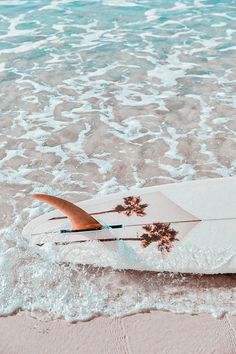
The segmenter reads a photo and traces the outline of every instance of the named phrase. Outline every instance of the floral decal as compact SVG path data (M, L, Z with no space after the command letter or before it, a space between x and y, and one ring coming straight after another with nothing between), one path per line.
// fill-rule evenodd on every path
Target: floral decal
M141 243L141 247L145 248L149 246L152 242L156 242L158 250L161 252L166 252L164 251L170 252L173 246L173 243L179 239L176 236L178 232L174 229L170 227L170 223L162 223L156 222L158 223L149 224L142 227L146 231L140 237Z
M123 199L124 203L122 204L117 205L114 209L98 212L93 213L90 215L96 215L116 212L120 214L123 214L129 217L134 214L138 216L142 217L146 215L146 213L144 210L149 205L145 203L141 204L141 197L139 196L129 196L124 198Z
M141 203L141 197L139 196L130 196L123 198L124 203L118 205L113 209L91 213L89 214L92 215L97 215L109 213L114 213L116 212L120 214L123 214L129 217L134 214L141 217L145 216L146 214L145 210L148 206L149 205L145 203ZM68 217L66 216L61 216L59 217L55 217L48 219L50 220L65 219Z
M130 216L133 214L135 214L142 217L146 214L144 210L148 205L149 204L141 204L141 198L140 196L134 197L135 196L131 196L124 198L124 205L117 205L115 209L116 212L125 214L125 215L129 217Z

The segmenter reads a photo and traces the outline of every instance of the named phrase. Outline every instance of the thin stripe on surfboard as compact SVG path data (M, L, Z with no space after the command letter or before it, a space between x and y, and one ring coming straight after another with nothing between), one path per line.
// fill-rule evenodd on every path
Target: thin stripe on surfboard
M197 222L197 223L202 222L208 222L223 221L236 220L236 217L232 218L223 218L209 219L205 219L201 220L197 219L181 221L158 221L150 223L131 224L125 225L124 225L123 229L127 228L128 227L135 227L147 225L151 225L155 223L176 224L192 223ZM99 232L100 231L105 230L103 229L90 229L92 230L87 230L83 231L79 230L63 230L63 232L60 231L62 230L50 231L38 233L31 233L32 236L35 236L48 234L52 234L77 233L86 232L84 233L95 231Z

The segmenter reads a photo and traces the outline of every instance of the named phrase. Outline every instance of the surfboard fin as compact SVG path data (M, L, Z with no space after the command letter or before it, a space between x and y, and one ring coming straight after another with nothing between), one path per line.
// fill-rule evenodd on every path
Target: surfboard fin
M66 215L71 222L72 226L72 230L89 230L98 229L102 228L102 225L95 219L92 216L82 209L74 204L64 199L49 195L43 194L35 194L31 197L42 202L44 202L53 206L58 209L64 214Z

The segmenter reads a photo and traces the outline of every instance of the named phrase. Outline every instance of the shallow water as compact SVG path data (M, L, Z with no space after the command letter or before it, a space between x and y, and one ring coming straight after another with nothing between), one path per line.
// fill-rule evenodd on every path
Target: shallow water
M191 313L210 312L217 316L235 311L236 276L201 276L143 273L57 264L51 252L51 259L26 245L21 236L22 227L32 218L48 210L48 206L39 206L31 201L30 194L34 192L47 192L76 201L89 198L96 193L108 193L126 189L132 186L145 186L182 180L235 175L236 167L236 70L235 66L236 48L236 1L158 1L145 0L139 1L120 0L78 1L65 0L9 1L1 0L0 5L0 156L1 209L0 222L1 231L0 246L0 315L10 314L20 308L46 312L53 316L73 320L90 318L98 314L123 315L152 308Z

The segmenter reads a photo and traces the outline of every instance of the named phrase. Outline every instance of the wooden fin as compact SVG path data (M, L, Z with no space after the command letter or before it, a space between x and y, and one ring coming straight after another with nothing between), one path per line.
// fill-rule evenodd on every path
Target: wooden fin
M72 230L85 230L98 229L102 227L102 225L95 219L85 211L79 207L72 203L64 199L49 195L43 194L35 194L31 196L33 197L33 198L51 205L58 209L68 217L72 224Z

